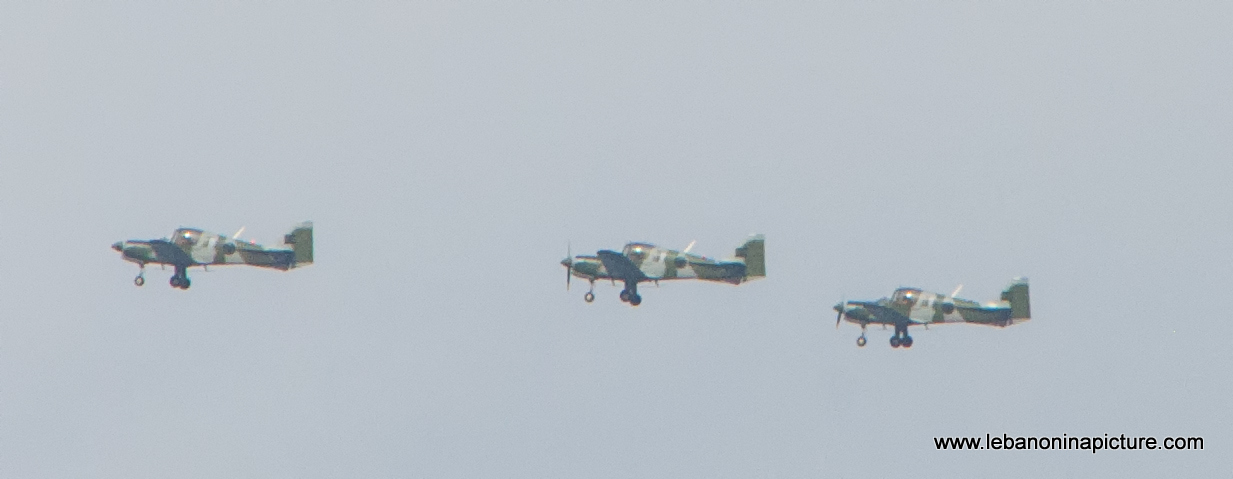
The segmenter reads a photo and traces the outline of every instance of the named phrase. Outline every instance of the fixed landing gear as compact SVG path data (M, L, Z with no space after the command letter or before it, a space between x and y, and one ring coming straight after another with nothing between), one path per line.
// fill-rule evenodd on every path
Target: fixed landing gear
M186 277L173 276L170 281L170 285L174 288L187 289L191 286L191 281Z
M594 282L593 278L590 282L590 290L584 294L584 302L590 303L594 301L595 297L593 293L595 280Z
M867 341L866 337L862 334L857 340L856 343L859 347L863 347L866 345Z
M187 272L185 267L177 266L173 275L170 280L170 285L174 288L186 290L191 286L191 282L187 276Z
M890 339L890 344L892 348L897 348L901 346L905 348L909 348L913 345L913 340L909 334L908 336L907 325L895 325L895 334Z
M144 268L145 264L143 262L140 266L139 274L134 278L134 284L139 287L143 286L145 282L144 277Z
M642 298L637 292L636 283L630 283L626 282L626 287L620 294L620 298L623 302L627 302L632 306L637 306L642 303Z

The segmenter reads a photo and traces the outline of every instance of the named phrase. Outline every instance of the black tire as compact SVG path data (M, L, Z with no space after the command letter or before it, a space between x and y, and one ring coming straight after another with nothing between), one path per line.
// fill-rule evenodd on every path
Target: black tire
M141 276L139 276L134 279L134 284L139 287L143 286L145 282L144 278Z
M191 281L186 277L182 279L182 284L181 288L185 290L187 290L191 285Z
M180 288L181 284L179 276L172 276L170 280L170 285L174 288Z
M642 301L642 299L640 295L635 295L631 296L629 301L632 306L639 306Z
M629 302L631 298L631 297L628 290L623 290L620 294L620 300L623 302Z
M593 293L589 292L584 295L584 301L588 303L589 303L593 302L595 298Z
M896 348L900 347L901 343L900 338L897 336L892 336L890 339L890 344L892 348Z
M862 337L858 337L857 342L858 347L863 347L866 345L867 341L865 337L861 336Z
M907 336L903 338L902 343L902 347L907 348L908 348L912 347L913 341L913 339L909 336Z

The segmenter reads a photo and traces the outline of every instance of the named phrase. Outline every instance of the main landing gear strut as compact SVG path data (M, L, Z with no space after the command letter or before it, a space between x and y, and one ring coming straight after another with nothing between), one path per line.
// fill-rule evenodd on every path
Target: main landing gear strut
M856 342L859 347L863 347L866 345L867 341L865 334L867 324L861 323L861 334L858 338Z
M191 283L187 275L187 271L186 267L176 265L174 273L170 280L170 285L174 288L186 290L190 287Z
M895 334L890 339L890 344L892 348L897 348L901 346L905 348L910 348L913 343L913 339L908 333L908 328L907 324L895 324Z
M139 273L134 279L134 284L139 287L143 286L145 282L144 277L144 272L145 264L141 262Z
M594 280L590 280L590 290L584 294L584 302L590 303L594 301L595 297L593 293L594 285Z
M633 281L625 281L625 289L620 294L620 298L623 302L627 302L632 306L638 306L642 300L641 296L637 292L637 283Z

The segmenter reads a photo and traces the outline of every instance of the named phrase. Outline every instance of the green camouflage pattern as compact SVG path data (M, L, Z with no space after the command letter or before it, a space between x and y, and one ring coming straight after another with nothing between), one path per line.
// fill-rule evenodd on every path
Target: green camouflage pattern
M889 297L873 301L846 301L833 307L838 312L836 326L843 320L860 325L863 331L857 342L860 347L865 345L865 327L870 324L893 325L896 329L891 341L892 347L911 347L912 340L907 331L909 326L957 323L1005 327L1031 320L1028 279L1024 278L1015 278L1002 294L998 301L982 304L969 300L955 297L959 289L949 295L926 292L916 288L899 288Z
M142 270L133 282L139 286L144 284L144 267L148 264L172 265L176 272L172 279L172 286L187 290L189 283L186 271L189 267L202 266L246 265L275 269L284 271L313 264L313 225L310 221L299 224L289 233L284 235L284 248L269 248L250 241L244 241L193 228L179 228L168 238L148 240L130 240L113 243L112 248L121 254L124 260L138 264Z
M588 302L593 301L594 282L598 280L622 281L627 285L621 296L622 300L636 306L641 300L635 288L638 283L690 279L719 282L737 285L766 276L765 255L765 239L763 235L754 235L736 249L732 258L719 260L689 253L690 248L680 251L659 247L649 243L633 242L626 244L621 252L602 250L596 255L577 255L562 260L561 264L567 268L567 276L579 277L590 282L591 288L584 297Z

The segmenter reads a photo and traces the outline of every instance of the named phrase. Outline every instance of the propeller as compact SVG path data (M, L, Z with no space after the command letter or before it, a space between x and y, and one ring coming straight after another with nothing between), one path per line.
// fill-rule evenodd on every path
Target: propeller
M567 286L567 292L570 288L572 273L573 260L571 244L567 241L567 259L561 262L567 267L566 273L567 272L566 280Z
M243 225L232 237L232 241L238 240L239 236L241 235L245 228Z
M842 303L841 308L837 315L836 324L836 329L838 329L844 314L847 309L847 303L845 298Z
M695 244L697 240L693 240L682 252L683 253L689 253L689 252Z

